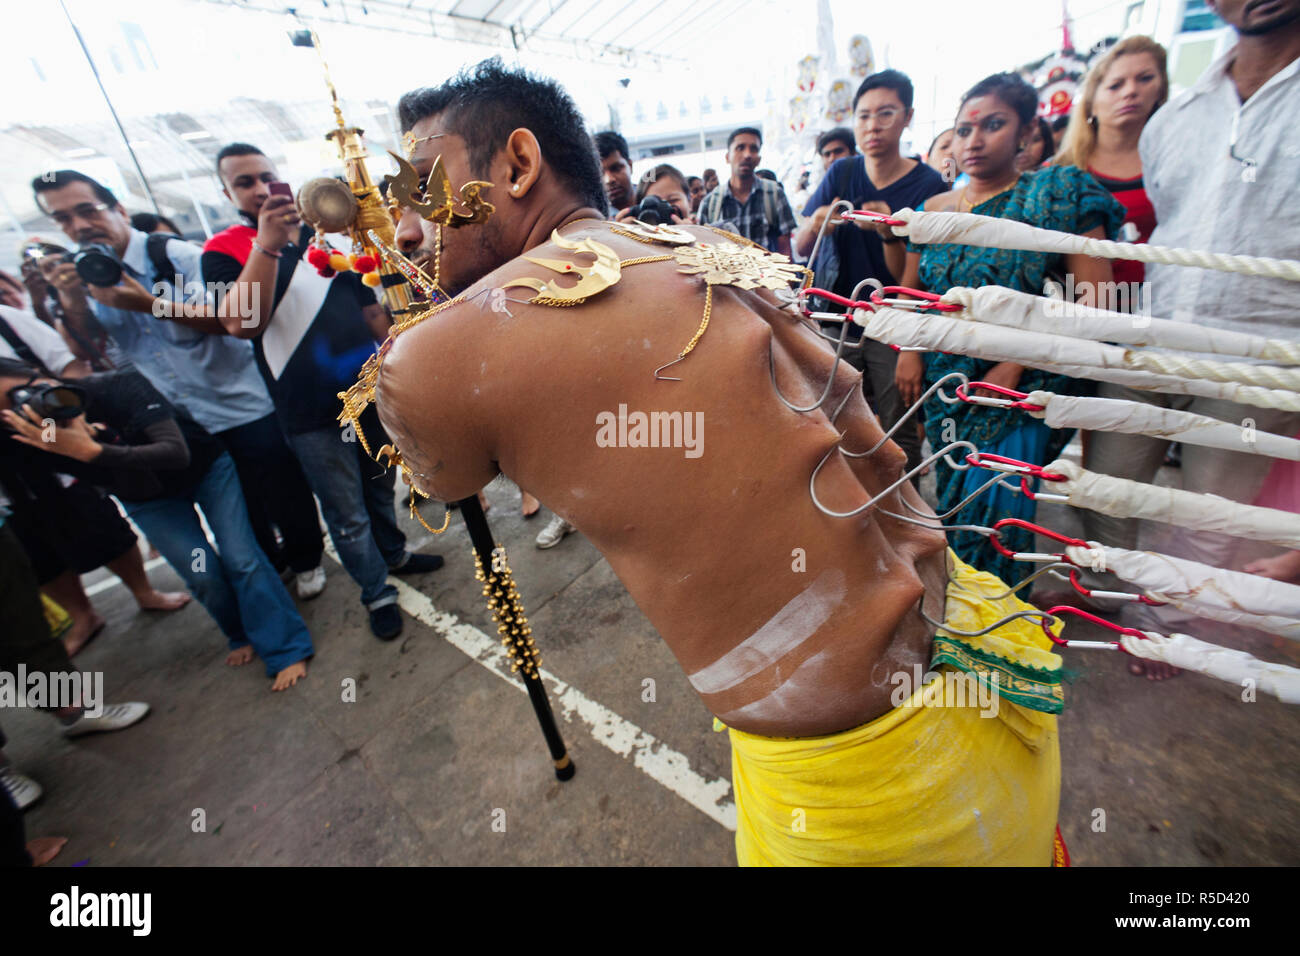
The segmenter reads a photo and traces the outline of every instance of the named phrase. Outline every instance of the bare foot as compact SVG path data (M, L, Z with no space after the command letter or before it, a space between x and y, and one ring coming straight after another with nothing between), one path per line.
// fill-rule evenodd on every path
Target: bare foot
M271 691L281 691L295 685L299 679L304 678L307 673L306 661L300 661L287 667L277 674Z
M38 837L27 842L26 848L33 861L33 866L41 866L51 861L61 850L67 842L67 837Z
M1247 565L1244 570L1249 573L1284 582L1295 582L1300 583L1300 549L1280 555L1255 561Z
M1134 659L1129 666L1130 673L1136 676L1146 676L1148 680L1159 681L1178 676L1182 673L1180 669L1164 662L1139 659Z
M70 658L80 651L95 637L102 631L106 623L104 619L97 614L93 614L89 617L77 620L73 625L61 638L67 654Z
M252 661L254 657L254 653L250 644L233 650L228 655L226 659L226 665L233 667L237 667L242 666Z
M521 514L526 518L530 518L536 515L539 511L541 506L539 500L529 493L521 490Z
M145 594L136 596L137 603L142 610L174 611L190 603L191 595L187 592L161 592L154 589Z

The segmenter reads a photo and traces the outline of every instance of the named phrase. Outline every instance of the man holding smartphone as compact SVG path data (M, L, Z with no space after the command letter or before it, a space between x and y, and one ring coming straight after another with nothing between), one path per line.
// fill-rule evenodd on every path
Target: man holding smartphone
M257 364L274 403L279 420L315 491L341 562L360 587L374 636L389 641L403 628L395 588L386 582L388 573L403 575L434 571L444 562L439 555L410 553L394 514L394 475L368 458L352 430L340 430L338 393L348 388L391 325L387 313L354 271L325 277L303 260L312 232L300 219L288 185L281 182L270 160L257 147L235 142L219 150L216 167L227 195L246 222L229 228L207 241L202 256L203 279L219 298L217 315L228 335L252 341ZM361 425L377 449L386 441L376 415Z
M314 598L325 588L319 521L309 487L274 418L272 403L247 344L229 338L202 291L199 248L186 240L163 236L151 238L130 225L126 212L110 190L88 176L68 169L37 176L31 183L38 204L81 248L94 245L115 255L122 271L117 285L92 285L82 280L75 265L66 261L52 267L46 278L56 289L73 346L93 341L106 332L113 344L107 353L115 365L134 365L167 400L218 439L234 459L257 540L278 572L296 574L298 597ZM77 357L90 360L96 357L88 352Z

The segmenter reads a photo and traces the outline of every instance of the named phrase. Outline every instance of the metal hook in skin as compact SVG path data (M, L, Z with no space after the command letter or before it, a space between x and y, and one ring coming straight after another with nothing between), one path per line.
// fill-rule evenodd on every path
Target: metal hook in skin
M951 372L941 378L928 388L903 414L898 420L882 437L874 446L864 452L855 452L841 451L846 457L861 458L869 457L882 447L924 404L926 400L944 384L954 378L960 378L967 384L970 379L962 372Z
M832 369L819 399L814 404L805 407L796 405L788 400L782 393L777 384L776 377L774 355L774 340L769 340L769 369L771 382L778 399L792 411L802 414L816 410L824 404L829 396L835 380L835 376L847 338L849 323L845 322L841 329L840 337L837 342Z
M1018 619L1034 619L1037 623L1041 624L1058 619L1042 611L1036 610L1027 610L1008 615L977 631L967 631L956 629L942 622L932 619L924 612L924 599L918 603L918 613L926 623L937 629L959 637L977 637L985 635Z
M682 381L682 379L673 377L661 376L660 373L662 370L684 361L684 356L679 356L661 366L654 371L654 379L658 381Z
M829 509L820 502L815 492L815 480L821 469L836 452L842 452L838 444L829 449L810 476L809 490L813 503L818 510L830 517L843 518L853 517L872 507L879 501L900 487L923 469L941 457L945 458L950 466L955 470L963 471L973 467L964 461L955 462L947 455L957 448L964 448L978 454L978 449L969 441L957 441L941 449L858 508L848 512L836 512Z
M1019 484L1006 484L1006 475L999 473L992 478L958 504L948 511L942 514L933 514L934 518L941 521L951 517L995 484L1002 483L1005 488L1016 493L1022 493ZM905 500L900 499L906 508L914 514L923 517L930 517L930 515L917 509Z

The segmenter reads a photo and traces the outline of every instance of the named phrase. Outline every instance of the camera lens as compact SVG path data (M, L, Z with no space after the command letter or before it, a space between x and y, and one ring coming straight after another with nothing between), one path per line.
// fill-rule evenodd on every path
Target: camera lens
M121 264L109 248L99 245L91 245L83 248L75 254L73 259L77 273L83 280L92 285L104 287L114 286L120 282L122 274Z
M60 423L72 420L85 410L85 392L79 386L59 385L36 385L12 390L9 394L12 403L16 409L25 406L32 408L41 419L49 419Z

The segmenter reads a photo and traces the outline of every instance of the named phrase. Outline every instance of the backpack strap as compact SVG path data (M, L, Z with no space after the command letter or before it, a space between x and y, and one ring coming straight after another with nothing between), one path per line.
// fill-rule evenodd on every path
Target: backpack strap
M168 256L166 250L167 241L177 237L166 234L154 233L147 236L146 246L147 256L154 269L154 283L166 282L176 286L179 292L185 286L185 276L180 276L180 282L177 284L178 273Z
M719 221L721 217L721 213L724 197L721 184L719 185L708 198L709 199L708 220L710 223Z
M780 189L779 185L769 180L760 178L763 200L764 211L769 238L779 232L780 225L776 199L776 192Z

